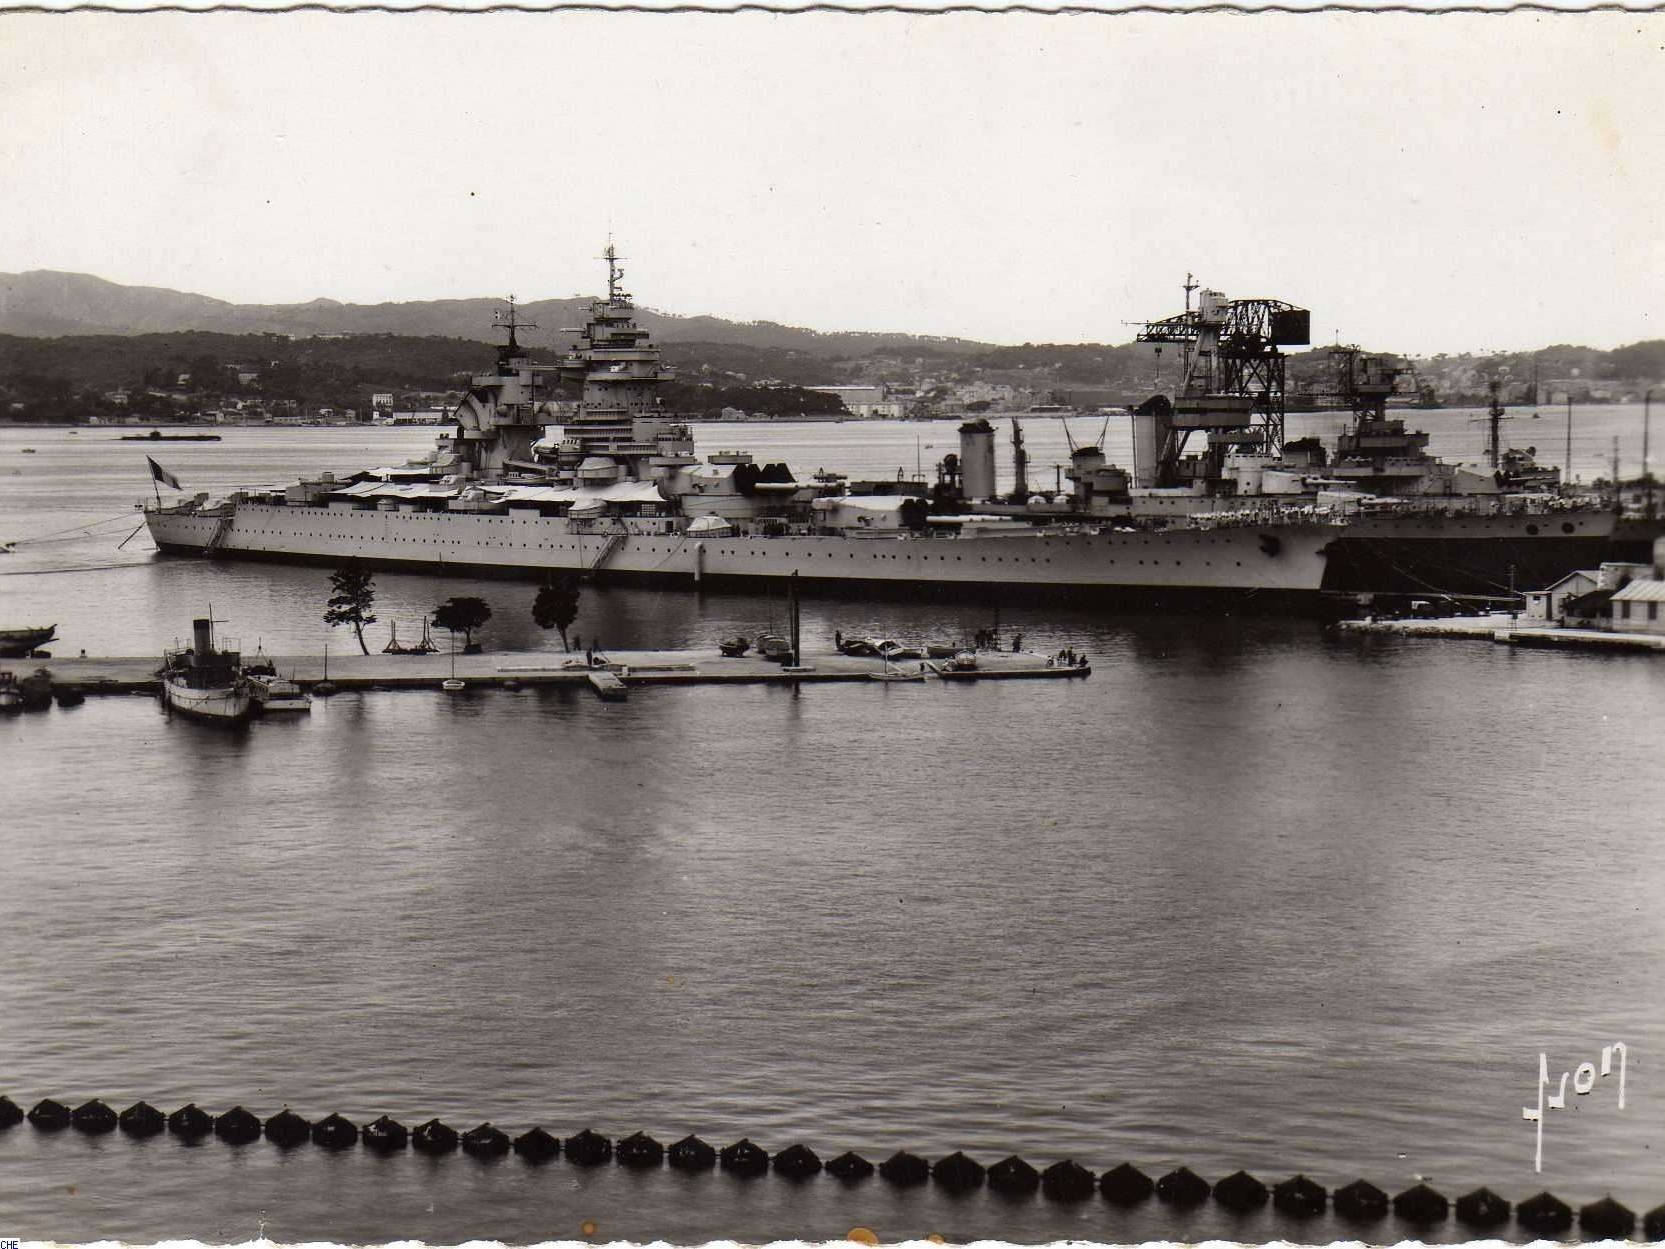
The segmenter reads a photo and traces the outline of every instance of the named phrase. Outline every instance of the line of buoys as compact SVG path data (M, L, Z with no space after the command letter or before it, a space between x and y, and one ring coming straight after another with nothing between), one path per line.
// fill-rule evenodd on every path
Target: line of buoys
M74 1108L52 1098L41 1099L26 1113L8 1096L0 1095L0 1131L27 1122L48 1134L70 1128L94 1136L116 1131L142 1140L165 1131L189 1143L211 1136L238 1147L264 1138L285 1150L309 1143L335 1151L359 1145L379 1154L410 1148L430 1156L460 1151L476 1159L493 1160L512 1152L529 1163L545 1163L563 1154L577 1166L596 1166L611 1161L630 1169L721 1170L746 1179L770 1172L800 1182L823 1172L844 1183L859 1183L877 1174L885 1183L904 1188L930 1183L957 1195L985 1186L1002 1197L1026 1197L1038 1192L1056 1203L1081 1202L1097 1191L1108 1204L1128 1208L1153 1198L1177 1209L1195 1208L1209 1199L1233 1214L1246 1215L1268 1205L1289 1218L1314 1218L1330 1206L1341 1219L1364 1224L1392 1215L1412 1225L1433 1226L1452 1216L1465 1227L1488 1231L1513 1219L1535 1236L1560 1236L1575 1226L1591 1239L1624 1239L1635 1233L1639 1216L1608 1195L1576 1210L1546 1191L1514 1205L1484 1186L1452 1201L1423 1182L1392 1196L1361 1178L1331 1193L1299 1173L1270 1187L1241 1169L1211 1185L1183 1165L1154 1180L1127 1162L1098 1175L1070 1159L1055 1162L1041 1172L1015 1154L987 1167L958 1150L932 1163L903 1149L877 1165L848 1150L825 1162L808 1146L795 1143L772 1156L746 1137L720 1150L692 1134L667 1147L640 1131L615 1142L587 1128L563 1140L536 1126L514 1138L487 1122L463 1133L434 1118L413 1130L385 1115L361 1127L336 1113L312 1123L286 1107L263 1121L239 1105L214 1117L192 1102L167 1115L143 1100L118 1113L96 1097ZM1649 1241L1665 1240L1665 1204L1640 1216L1642 1235Z

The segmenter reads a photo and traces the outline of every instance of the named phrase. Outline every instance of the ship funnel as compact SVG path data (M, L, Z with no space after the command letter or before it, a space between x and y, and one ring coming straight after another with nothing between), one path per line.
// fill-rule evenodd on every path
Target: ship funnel
M195 653L199 656L207 655L212 649L212 622L210 618L195 618L193 622L193 636Z
M963 497L968 500L992 500L996 492L994 436L992 425L985 419L979 418L967 422L960 427L960 463Z

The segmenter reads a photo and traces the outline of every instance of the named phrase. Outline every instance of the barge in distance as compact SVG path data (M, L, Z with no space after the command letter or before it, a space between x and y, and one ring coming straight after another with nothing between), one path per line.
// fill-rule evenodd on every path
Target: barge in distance
M1187 366L1181 395L1144 405L1135 419L1137 479L1108 464L1096 446L1074 450L1068 499L1032 502L1020 482L1015 505L994 501L992 427L972 421L961 429L961 454L940 466L935 490L898 482L857 488L833 474L800 481L788 468L729 451L697 458L690 427L665 413L656 392L672 376L636 319L615 251L608 245L608 295L594 301L578 340L557 363L535 363L522 346L513 304L498 323L508 333L493 372L476 376L432 453L421 462L258 490L144 506L151 537L164 554L338 565L348 561L394 570L538 578L566 572L683 588L759 588L794 574L805 591L890 594L919 599L965 597L1272 611L1313 609L1325 590L1370 588L1330 582L1350 531L1374 544L1433 543L1449 568L1447 547L1490 551L1474 580L1487 585L1492 564L1560 564L1567 554L1533 541L1539 522L1504 513L1348 516L1320 505L1305 485L1281 496L1268 489L1282 463L1282 342L1306 342L1306 312L1267 301L1231 301L1208 291L1196 311L1160 324L1187 342ZM1237 317L1262 318L1261 369L1276 363L1276 392L1230 366L1231 345L1243 341ZM1604 539L1602 513L1568 511L1555 518L1579 538ZM575 410L561 413L552 399L559 381L582 386ZM1206 434L1204 453L1182 456L1189 435Z

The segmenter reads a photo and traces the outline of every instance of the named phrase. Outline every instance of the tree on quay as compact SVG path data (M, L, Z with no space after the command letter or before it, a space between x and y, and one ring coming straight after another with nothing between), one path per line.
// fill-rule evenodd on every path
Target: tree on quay
M484 626L493 614L490 606L478 597L460 596L449 599L435 610L432 617L433 625L454 634L459 631L465 634L465 651L474 646L472 632Z
M363 653L370 654L362 633L365 627L376 622L377 618L372 610L375 598L375 590L371 572L355 562L348 562L331 575L331 586L335 593L328 601L324 621L332 627L344 624L351 626Z
M532 608L533 620L543 629L557 628L565 650L570 651L567 632L575 621L578 613L581 585L579 577L574 574L566 574L545 582L538 592Z

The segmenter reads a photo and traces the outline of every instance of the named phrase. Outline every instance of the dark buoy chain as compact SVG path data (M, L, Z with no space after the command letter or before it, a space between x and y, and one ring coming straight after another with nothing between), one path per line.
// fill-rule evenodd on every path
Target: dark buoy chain
M1107 1204L1126 1208L1153 1199L1177 1209L1195 1208L1210 1199L1233 1215L1246 1216L1270 1204L1282 1216L1314 1218L1330 1207L1340 1219L1369 1224L1392 1214L1403 1222L1427 1228L1453 1216L1463 1226L1484 1231L1500 1227L1511 1218L1534 1236L1562 1236L1576 1226L1590 1239L1625 1239L1634 1235L1639 1221L1646 1241L1665 1240L1665 1204L1639 1216L1609 1195L1576 1209L1546 1191L1513 1205L1485 1186L1451 1200L1423 1181L1393 1196L1362 1178L1331 1192L1300 1173L1270 1187L1241 1169L1212 1184L1182 1165L1155 1180L1125 1161L1099 1175L1067 1158L1040 1171L1015 1154L986 1167L959 1150L933 1162L903 1149L876 1165L850 1150L824 1161L811 1147L796 1143L772 1155L746 1137L720 1149L692 1134L667 1147L641 1131L615 1141L587 1128L563 1140L536 1126L513 1138L488 1122L462 1133L436 1118L412 1130L385 1114L361 1127L337 1113L312 1122L286 1107L263 1121L240 1105L215 1116L190 1103L167 1115L143 1100L118 1113L96 1097L73 1108L51 1097L39 1100L26 1112L8 1096L0 1095L0 1132L26 1121L40 1132L53 1133L69 1128L93 1136L118 1131L137 1140L167 1133L189 1144L211 1136L236 1147L264 1139L285 1150L310 1144L335 1151L360 1146L378 1154L410 1149L432 1157L460 1151L475 1159L494 1160L512 1152L527 1163L543 1164L563 1155L574 1165L592 1167L611 1162L630 1169L670 1168L689 1173L718 1169L743 1179L773 1173L799 1182L823 1173L845 1184L861 1183L875 1176L898 1189L931 1184L953 1194L985 1187L1002 1198L1021 1199L1039 1192L1053 1203L1081 1202L1097 1192Z

